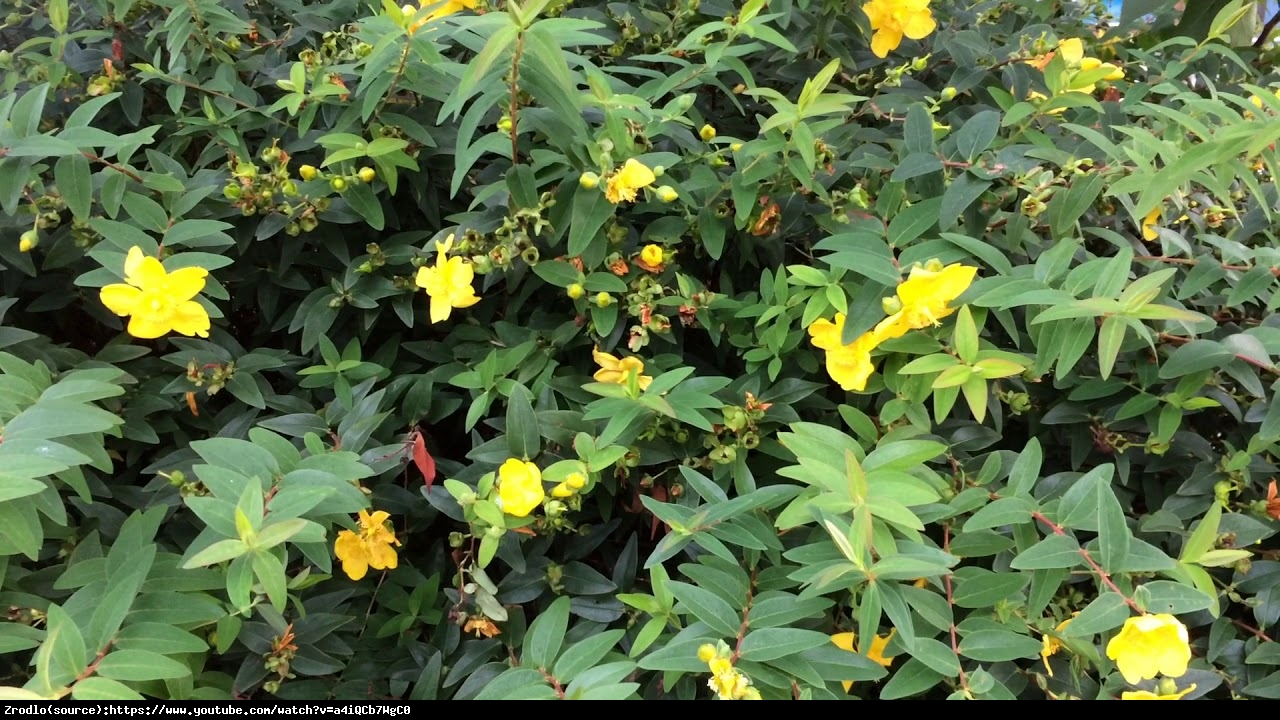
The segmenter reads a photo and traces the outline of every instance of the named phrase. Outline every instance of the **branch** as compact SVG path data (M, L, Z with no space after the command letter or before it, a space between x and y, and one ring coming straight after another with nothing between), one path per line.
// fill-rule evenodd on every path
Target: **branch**
M958 678L962 689L966 695L970 694L967 678L962 666L963 660L958 645L957 628L954 621L954 601L952 581L952 574L948 573L943 578L947 601L952 610L953 618L949 629L951 648L957 659L959 670ZM950 530L950 523L944 523L944 534L943 551L949 554Z
M518 85L519 73L519 65L523 50L525 36L523 31L518 34L511 62L510 81L510 96L508 114L510 120L511 160L513 165L519 164L518 151L518 116L519 104L518 99L519 89Z
M1144 613L1132 598L1124 594L1111 578L1109 574L1095 561L1087 550L1081 547L1079 553L1107 588L1121 597L1130 608L1139 613ZM1040 512L1031 512L1032 517L1050 527L1054 534L1063 536L1067 534L1063 528L1049 519Z
M1280 24L1280 12L1276 12L1264 25L1259 36L1253 44L1253 48L1261 48L1277 25Z

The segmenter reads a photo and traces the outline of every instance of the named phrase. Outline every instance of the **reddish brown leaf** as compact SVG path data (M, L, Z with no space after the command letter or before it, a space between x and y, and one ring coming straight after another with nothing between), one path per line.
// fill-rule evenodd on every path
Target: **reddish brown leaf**
M413 433L413 446L412 450L414 463L422 474L425 481L426 487L431 487L436 477L436 472L435 461L425 447L425 440L423 436L420 432Z

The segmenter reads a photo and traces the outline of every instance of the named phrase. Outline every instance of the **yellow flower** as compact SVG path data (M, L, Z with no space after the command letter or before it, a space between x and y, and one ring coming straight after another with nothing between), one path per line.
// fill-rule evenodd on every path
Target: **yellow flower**
M811 343L817 348L828 351L834 350L842 345L841 339L846 318L844 313L836 313L834 322L821 318L812 323L808 329L811 339Z
M555 486L551 492L551 495L556 498L567 498L572 496L585 486L587 480L581 473L575 472L568 475L566 479Z
M940 320L957 311L949 304L966 291L975 277L977 268L958 264L953 264L936 270L925 267L913 267L908 278L898 286L897 296L903 308L878 324L873 332L885 340L901 337L909 331L938 325Z
M868 658L886 668L892 666L893 658L885 658L883 654L885 649L897 630L892 628L888 635L884 636L877 635L873 639L868 654ZM831 640L836 646L844 650L855 653L859 652L856 643L856 634L852 632L845 632L832 635ZM846 693L852 687L852 681L841 681Z
M1080 66L1082 71L1092 71L1100 68L1110 71L1102 79L1106 81L1116 81L1124 79L1125 75L1122 69L1111 63L1106 63L1097 58L1087 57L1082 59Z
M662 266L664 258L663 248L655 244L647 244L642 250L640 254L640 260L647 266L658 268Z
M430 319L433 324L448 319L452 308L465 308L476 304L481 299L475 294L472 284L474 276L474 268L460 257L447 257L455 238L451 234L445 241L436 243L437 254L435 267L425 266L419 268L416 278L417 286L425 289L430 299Z
M544 500L545 496L540 469L533 463L512 458L505 461L498 470L499 488L499 501L501 509L507 514L517 517L526 517Z
M141 248L134 246L128 252L124 267L126 284L113 284L102 287L99 298L109 310L119 316L131 316L127 329L130 335L142 339L159 338L172 330L182 335L207 337L211 325L208 313L194 298L203 288L209 271L198 267L183 268L168 273L156 257L144 256Z
M867 380L876 370L869 354L885 339L874 330L863 334L849 345L843 345L841 341L846 315L837 312L834 322L820 319L811 324L808 330L813 345L826 352L826 366L829 376L846 391L860 391L865 389Z
M420 0L420 7L424 9L433 5L439 5L422 19L414 23L409 29L409 33L413 34L416 30L428 22L457 13L464 9L475 9L478 0L446 0L442 3L437 0ZM406 16L412 16L414 12L412 6L406 5L404 9Z
M379 569L396 569L398 561L396 553L392 546L400 545L394 534L386 525L390 513L378 510L370 515L366 510L360 510L358 517L360 528L359 533L348 530L341 530L336 539L334 549L335 555L342 563L342 570L353 580L361 580L370 568Z
M1081 66L1084 59L1084 53L1082 40L1078 38L1070 38L1061 42L1057 50L1061 55L1068 68L1074 69Z
M853 344L828 351L826 355L826 366L829 376L845 391L863 391L869 378L876 371L870 353L878 343L877 336L871 331L859 337Z
M936 24L929 8L929 0L871 0L862 6L863 11L868 17L873 33L871 50L878 57L883 58L900 45L904 36L911 39L922 39L934 31Z
M1151 679L1160 673L1176 678L1185 674L1191 657L1187 629L1177 618L1169 614L1147 614L1128 618L1120 632L1109 641L1106 650L1107 657L1115 662L1127 683L1134 684L1145 679Z
M1141 228L1143 239L1147 241L1154 241L1158 239L1159 235L1156 229L1161 216L1162 209L1158 206L1150 211L1144 218L1142 222Z
M1123 691L1121 697L1122 700L1178 700L1196 689L1196 685L1193 684L1188 687L1172 694L1162 695L1146 691Z
M632 373L637 376L638 387L642 390L646 390L654 378L642 374L644 369L643 361L637 357L628 357L620 359L610 354L593 349L593 360L602 368L595 373L593 377L597 382L604 383L627 384Z
M623 201L634 201L639 189L649 186L656 180L656 176L650 168L631 157L624 165L609 176L606 188L606 198L609 202L617 204Z
M1062 644L1061 640L1046 633L1042 638L1042 648L1040 652L1044 665L1049 676L1053 677L1053 671L1049 664L1049 657L1055 654L1062 648ZM1054 632L1060 634L1078 613L1077 611L1069 618L1063 621L1056 626Z

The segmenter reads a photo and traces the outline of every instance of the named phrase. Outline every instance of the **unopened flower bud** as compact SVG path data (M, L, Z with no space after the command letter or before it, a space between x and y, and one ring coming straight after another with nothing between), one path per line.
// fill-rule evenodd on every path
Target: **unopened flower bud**
M895 296L882 298L882 310L888 315L892 315L902 310L902 302Z
M567 288L566 292L569 298L576 300L582 298L585 294L585 289L580 283L573 283Z
M600 178L595 172L586 172L579 176L579 183L582 188L590 190L594 189L598 187Z
M709 142L717 136L717 132L715 128L709 124L704 124L699 131L699 135L703 141Z
M664 185L657 188L656 193L659 200L665 203L670 203L678 199L679 196L677 191L672 186Z

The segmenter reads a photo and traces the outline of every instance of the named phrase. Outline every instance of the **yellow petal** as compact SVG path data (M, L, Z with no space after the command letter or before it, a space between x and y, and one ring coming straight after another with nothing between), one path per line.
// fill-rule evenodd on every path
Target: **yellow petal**
M846 651L855 652L856 634L852 632L845 632L831 635L831 641L838 647Z
M447 320L451 312L452 307L445 296L436 296L430 297L429 314L430 320L432 324Z
M127 254L124 266L124 270L126 281L136 273L138 267L142 262L145 256L141 248L137 246L132 246Z
M594 360L603 370L618 371L620 362L616 356L598 350L598 348L593 348L592 355Z
M169 296L175 301L185 301L193 299L205 286L208 271L199 267L180 268L169 274L166 279L165 294Z
M593 378L596 382L603 383L607 383L622 384L624 376L620 371L601 369L594 374Z
M1078 38L1070 38L1062 42L1059 46L1058 50L1069 67L1074 67L1078 65L1082 62L1084 54L1082 41Z
M656 179L654 172L647 166L632 157L625 162L620 174L623 183L628 187L634 189L645 187L653 183Z
M133 313L142 294L140 290L130 285L118 283L105 286L100 291L100 298L103 303L110 311L119 316L125 316Z
M1159 238L1159 234L1155 228L1160 218L1162 210L1158 205L1143 219L1142 226L1142 234L1145 241L1154 241Z
M171 321L173 330L181 335L191 336L208 337L208 332L211 326L210 318L204 307L195 301L187 300L179 305L174 311Z
M902 31L905 36L912 39L921 39L927 36L936 29L936 23L930 12L927 9L922 12L916 12L907 17L902 26Z
M382 527L386 521L391 517L388 512L379 510L367 515L361 519L362 525L368 528Z
M369 561L369 565L375 569L396 569L398 562L397 554L390 545L381 543L373 543L368 546Z
M143 258L134 265L131 272L127 273L126 280L130 284L143 289L157 289L163 286L167 279L167 273L161 263L154 257L148 256Z
M127 331L131 336L141 339L154 339L164 336L172 329L168 324L158 321L149 315L141 314L135 314L131 316Z
M880 58L884 58L901 44L902 38L902 34L900 30L896 30L885 27L877 30L873 35L871 45L871 49L874 55Z

